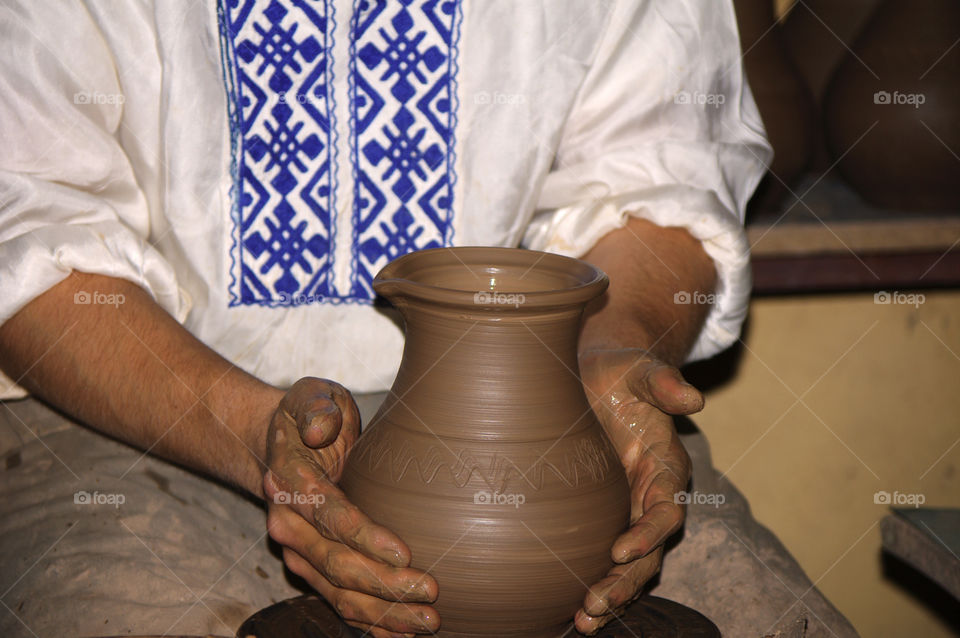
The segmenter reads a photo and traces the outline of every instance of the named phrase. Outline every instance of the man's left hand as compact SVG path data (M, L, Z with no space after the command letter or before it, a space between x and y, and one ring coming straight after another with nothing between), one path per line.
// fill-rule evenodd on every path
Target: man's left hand
M623 611L627 605L639 596L646 582L660 570L664 541L680 528L685 518L685 506L677 501L676 494L686 489L691 473L691 462L677 435L671 415L685 415L697 412L703 408L703 397L694 387L686 383L678 370L640 349L595 349L580 353L580 369L586 393L593 409L615 447L625 468L630 487L631 505L630 527L613 543L612 554L615 565L603 579L592 586L575 618L576 629L587 636L593 634Z

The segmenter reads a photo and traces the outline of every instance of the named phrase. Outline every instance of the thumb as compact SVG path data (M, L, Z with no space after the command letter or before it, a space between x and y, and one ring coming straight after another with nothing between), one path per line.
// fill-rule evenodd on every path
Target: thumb
M316 449L325 447L333 443L339 435L343 422L342 413L331 397L320 395L306 403L295 417L301 439L308 447Z
M328 384L320 379L306 377L296 382L281 402L281 408L294 420L302 441L307 446L314 449L326 447L337 439L343 424L343 415Z
M627 380L627 386L636 397L656 407L667 414L678 415L688 415L701 411L704 406L704 396L685 380L677 368L663 363L657 363L648 367L634 369Z

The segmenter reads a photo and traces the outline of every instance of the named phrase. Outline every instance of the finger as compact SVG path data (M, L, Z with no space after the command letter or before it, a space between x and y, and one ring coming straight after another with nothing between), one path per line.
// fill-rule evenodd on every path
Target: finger
M661 501L651 506L648 506L643 515L625 532L615 541L611 553L614 562L618 564L625 564L644 556L660 546L668 538L680 528L684 519L684 510L681 506L670 501Z
M313 398L301 406L296 416L297 427L303 443L309 447L315 449L326 447L335 441L340 434L344 419L340 408L329 394Z
M350 441L351 445L360 432L361 419L358 407L351 393L340 384L330 381L332 397L339 408L342 416L342 428L348 429L353 439Z
M589 615L581 608L576 613L574 618L576 631L581 634L590 636L598 632L605 624L603 617L593 617Z
M283 546L291 549L310 563L312 567L335 587L356 591L391 601L432 603L437 598L438 588L436 581L426 573L417 569L392 567L367 557L344 545L325 538L295 512L286 507L278 507L270 512L268 523L271 537Z
M375 638L415 638L416 635L411 633L399 633L390 631L364 623L352 621L347 621L347 624L362 631L364 636L371 636Z
M617 565L612 568L607 576L590 588L585 598L583 610L587 615L595 618L610 614L630 603L640 594L644 585L659 571L663 552L662 547L645 557L625 565Z
M305 481L310 481L311 487L306 491L314 498L306 499L294 499L286 506L291 508L327 538L347 545L367 556L396 567L407 567L410 562L410 551L404 542L390 530L373 522L348 500L341 490L328 481L305 477ZM271 471L267 471L264 482L264 488L270 502L276 501L275 494L283 491L290 492L289 488L280 477Z
M703 395L685 380L675 367L665 364L655 364L648 366L638 366L627 376L627 386L636 397L650 403L666 413L676 415L689 415L703 410L704 402Z
M300 434L301 440L309 447L316 449L330 444L336 439L342 426L343 418L340 408L335 400L334 389L338 385L328 381L311 377L304 377L296 382L281 400L280 409L293 420Z
M302 578L322 595L345 621L365 624L380 627L388 631L399 633L435 633L439 627L439 616L433 607L426 605L390 602L358 592L335 587L310 565L308 561L289 548L284 548L283 555L284 561L290 570Z
M615 609L613 612L597 616L591 616L585 612L582 608L575 613L575 626L579 633L587 635L594 635L601 629L616 618L621 616L626 612L625 607Z
M350 392L336 382L321 379L316 380L324 384L324 393L318 396L314 404L306 403L303 414L302 425L297 424L302 433L310 432L311 440L303 439L308 446L316 448L327 446L335 441L338 437L346 437L347 449L351 447L359 436L361 423L359 411ZM318 445L311 444L314 439Z

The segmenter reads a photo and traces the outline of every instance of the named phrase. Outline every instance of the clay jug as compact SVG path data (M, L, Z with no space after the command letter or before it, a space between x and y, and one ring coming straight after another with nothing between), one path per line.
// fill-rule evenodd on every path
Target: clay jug
M577 345L579 323L585 304L606 290L607 276L588 263L556 255L517 249L467 247L423 250L390 262L377 276L372 287L402 314L406 338L402 361L391 392L350 453L341 486L352 501L377 522L395 531L410 546L413 566L431 573L439 583L440 636L554 637L562 634L583 600L587 587L601 579L612 565L610 553L614 539L628 527L629 489L621 463L589 406L578 376Z
M774 157L767 174L755 192L750 204L750 213L774 210L779 210L789 191L808 165L814 149L814 110L811 96L799 73L791 61L781 40L772 0L734 0L745 70L770 143L774 150Z
M955 44L960 31L960 3L956 0L884 0L862 31L830 83L825 97L824 114L827 144L844 179L866 200L882 208L960 210L960 48Z

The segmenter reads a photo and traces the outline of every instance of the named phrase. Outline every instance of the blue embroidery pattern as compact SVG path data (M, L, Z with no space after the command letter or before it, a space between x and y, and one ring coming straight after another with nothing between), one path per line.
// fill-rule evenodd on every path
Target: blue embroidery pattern
M370 283L377 270L393 258L417 249L451 244L455 153L457 47L462 14L458 0L354 0L349 39L349 145L353 183L346 199L353 204L352 216L337 219L337 124L333 80L335 19L334 0L218 0L222 56L231 130L233 190L230 305L288 306L314 302L372 302L374 295ZM338 252L352 258L335 263L338 242L350 242Z
M350 89L351 119L351 157L354 167L352 296L372 299L371 280L378 270L395 257L420 249L452 244L453 187L456 179L453 169L456 115L456 48L459 37L460 5L454 0L365 0L355 10L351 32Z
M224 56L234 150L234 218L231 277L231 305L289 305L303 299L324 298L332 294L332 257L335 238L336 138L332 85L333 9L329 0L226 0L226 11L220 3L221 49L228 51Z

